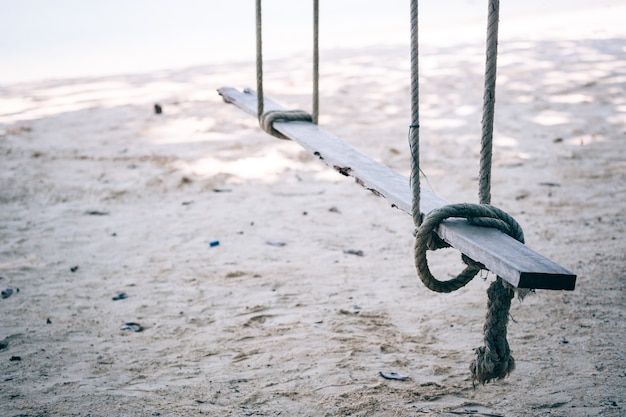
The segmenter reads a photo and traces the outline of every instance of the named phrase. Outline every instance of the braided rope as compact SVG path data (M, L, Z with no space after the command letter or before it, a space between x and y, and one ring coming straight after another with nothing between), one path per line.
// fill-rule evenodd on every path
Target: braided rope
M256 63L257 107L257 114L260 119L264 112L264 102L263 79L263 57L262 50L263 52L262 35L262 0L256 0Z
M503 379L515 369L515 363L507 339L507 326L511 301L515 293L514 289L499 277L488 288L488 310L484 327L484 346L475 349L476 357L469 367L473 379L483 384L487 383L494 379ZM490 0L489 5L486 52L485 79L482 127L479 185L479 198L481 203L489 204L491 200L491 182L492 146L495 105L495 93L498 46L499 0ZM519 236L512 236L520 242L524 243L523 234L519 228ZM529 290L518 290L518 295L521 299Z
M280 139L290 140L285 136L273 128L273 123L276 121L288 122L295 121L301 121L312 122L313 119L311 115L305 111L301 110L271 110L262 114L259 120L260 126L268 133Z
M479 195L479 200L481 204L489 204L491 199L491 177L492 155L492 144L495 107L495 90L497 66L498 36L499 6L499 0L490 0L488 17L486 55L483 107L481 148L480 156Z
M418 19L417 0L411 0L411 93L412 105L410 137L411 165L411 180L413 195L413 205L412 212L414 223L417 228L415 243L415 264L420 278L426 287L437 292L452 292L468 284L484 266L463 255L463 261L468 266L458 275L449 281L439 281L432 274L429 268L426 255L428 250L434 250L449 246L434 233L443 220L450 218L465 218L471 223L479 226L496 228L523 243L524 238L522 229L512 217L500 209L489 205L491 198L491 176L497 59L497 43L499 12L499 0L490 0L488 17L485 74L479 178L479 200L481 204L452 204L433 211L423 218L420 211L419 120L418 37ZM515 292L513 288L499 277L488 288L488 310L484 327L484 346L475 349L476 357L469 367L473 380L484 384L494 379L502 379L514 370L515 365L506 336L510 304ZM526 293L518 289L518 293L521 298Z
M447 293L454 291L466 285L484 266L464 256L463 259L467 266L457 277L447 281L439 281L432 274L428 266L427 255L427 250L435 250L449 246L434 233L443 220L450 218L464 218L477 226L497 228L523 243L524 238L522 230L518 223L512 217L502 210L493 206L462 203L447 205L441 208L434 210L427 215L416 234L414 251L416 267L420 278L426 287L433 291Z
M278 110L264 111L263 70L263 63L262 22L262 0L256 0L256 59L257 91L257 113L259 124L265 132L281 139L289 139L273 128L273 123L278 120L283 122L298 121L312 122L317 124L319 116L319 0L314 0L313 5L314 8L313 13L314 38L313 53L313 113L312 115L302 110Z
M470 365L472 379L483 384L487 383L494 379L503 379L515 369L515 361L511 353L507 338L507 326L511 301L514 296L514 289L499 277L488 287L488 310L484 327L484 346L475 349L476 357Z
M419 152L419 44L418 39L419 35L418 26L418 0L411 0L410 16L411 26L411 124L409 134L409 140L411 156L411 175L410 179L412 187L412 216L415 227L419 227L422 222L422 217L420 209L420 175Z
M314 124L318 124L319 114L319 0L314 0L313 5L313 75L312 73L313 81L312 106L312 121Z
M432 211L428 214L417 232L415 242L415 262L419 276L426 287L433 291L446 293L454 291L468 284L484 266L463 255L463 260L467 267L453 279L446 281L439 281L432 274L428 266L426 255L427 251L449 246L437 236L435 231L443 220L450 218L466 218L469 222L479 226L496 228L523 243L524 239L523 232L518 223L507 213L496 207L488 205L464 204L452 204ZM484 384L494 379L502 379L514 370L515 364L506 338L508 318L511 303L515 290L499 276L488 288L488 310L484 327L484 346L475 349L476 357L470 365L472 379ZM520 298L526 293L521 291Z

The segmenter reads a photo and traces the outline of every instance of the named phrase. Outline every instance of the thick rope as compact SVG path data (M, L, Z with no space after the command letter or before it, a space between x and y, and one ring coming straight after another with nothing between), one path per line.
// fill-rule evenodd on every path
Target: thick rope
M490 0L488 18L486 50L485 79L483 103L482 133L480 159L479 192L479 200L481 204L490 204L491 200L491 177L492 155L492 145L494 118L496 74L497 70L498 34L499 8L499 0Z
M498 276L488 289L488 310L484 327L484 346L475 349L476 357L469 367L473 379L483 384L495 379L502 379L515 369L515 363L507 339L507 326L511 301L516 291ZM481 143L479 185L479 199L481 204L489 204L491 200L491 180L493 128L494 122L496 77L497 67L498 43L499 0L490 0L489 5L486 48L485 81L483 103L482 134ZM518 297L522 298L529 290L518 290ZM521 238L514 237L523 243L523 234Z
M467 266L459 275L449 281L439 281L432 274L428 266L426 255L427 251L449 246L437 236L435 231L443 220L450 218L466 218L469 222L482 227L494 227L523 243L524 239L523 232L520 226L510 215L498 208L488 205L464 204L452 204L430 212L418 230L415 242L415 262L419 276L425 286L433 291L446 293L454 291L468 284L484 266L463 255L463 260ZM488 288L488 310L484 327L484 346L475 349L476 357L469 367L473 379L483 384L495 379L505 378L514 368L514 361L506 338L508 318L511 301L515 292L513 288L499 277ZM520 298L526 293L521 292Z
M257 107L257 114L259 121L264 112L264 102L263 79L263 57L262 50L263 52L262 35L262 0L256 0L256 61Z
M417 229L415 244L415 264L420 278L426 287L437 292L452 292L466 285L484 266L463 255L463 260L467 266L457 277L447 281L439 281L432 274L428 266L426 254L428 250L434 250L449 246L437 236L436 231L443 220L450 218L464 218L476 225L496 228L523 243L524 239L522 229L514 219L502 210L489 205L491 198L491 182L492 148L497 60L497 43L499 12L499 0L490 0L489 5L487 36L485 74L479 180L479 200L481 204L457 204L449 205L433 211L423 218L420 210L419 121L418 36L418 10L417 0L411 0L411 98L412 110L411 117L410 144L412 166L411 181L413 196L412 216ZM488 311L484 328L484 346L475 349L476 357L470 366L471 375L474 380L484 384L494 379L504 378L516 367L506 337L509 312L511 301L515 292L512 287L498 276L488 289ZM526 293L518 289L520 298Z
M274 129L273 124L276 121L286 122L295 121L303 121L312 122L312 115L302 110L291 110L287 111L281 110L271 110L262 114L259 120L260 126L268 133L280 139L290 139Z
M475 349L476 357L470 365L470 371L473 379L483 384L487 383L494 379L503 379L515 369L515 362L510 350L506 337L507 333L507 326L511 301L514 296L514 289L499 277L490 286L487 292L488 296L488 310L484 327L484 346Z
M461 203L463 204L451 204L432 211L426 217L417 232L415 242L415 264L420 278L426 287L433 291L447 293L454 291L466 285L484 266L464 256L463 259L467 266L457 277L447 281L439 281L432 274L429 268L426 255L428 250L435 250L449 246L439 238L435 232L443 220L450 218L464 218L479 226L496 228L500 230L519 241L524 242L523 233L521 227L510 215L494 206Z
M314 124L318 124L319 114L319 0L314 0L313 5L313 26L314 30L313 37L313 84L312 121Z
M418 25L418 0L411 0L410 16L411 24L411 122L409 134L409 138L411 157L411 178L410 178L412 189L412 216L414 224L416 228L420 226L422 222L422 217L420 207L420 189L421 191L420 178L419 149L419 44L418 40L419 36Z
M267 112L264 111L263 70L263 64L262 23L262 0L256 0L256 64L257 86L257 114L260 126L268 133L280 139L290 139L274 129L273 124L276 121L286 122L293 121L298 121L313 122L317 124L319 112L319 40L319 4L318 0L314 0L314 30L313 75L313 115L301 110L271 110Z

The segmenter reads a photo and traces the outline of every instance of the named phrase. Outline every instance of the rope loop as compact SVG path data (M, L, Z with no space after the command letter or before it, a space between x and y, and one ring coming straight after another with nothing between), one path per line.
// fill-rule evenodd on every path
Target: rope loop
M276 121L286 122L299 121L313 122L313 116L305 111L301 110L270 110L263 113L259 118L259 123L263 130L271 135L280 139L288 140L290 139L273 128L273 123Z
M428 250L435 250L449 246L435 232L443 220L451 218L463 218L478 226L496 228L523 243L524 239L522 228L513 217L497 207L485 204L472 204L463 203L459 204L451 204L432 211L426 216L416 233L415 242L415 264L420 278L426 287L433 291L447 293L454 291L464 286L472 280L481 269L485 269L484 265L474 261L464 254L462 258L467 267L456 277L447 281L441 281L435 278L429 269L426 255Z

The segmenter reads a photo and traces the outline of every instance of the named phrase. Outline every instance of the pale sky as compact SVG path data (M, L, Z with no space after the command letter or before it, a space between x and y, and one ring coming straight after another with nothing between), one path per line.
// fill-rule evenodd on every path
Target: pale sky
M0 30L0 84L39 79L90 76L130 72L141 72L237 60L248 61L254 59L254 0L109 0L105 1L75 0L0 0L3 20ZM321 48L360 47L365 45L408 44L409 23L408 18L409 0L391 0L366 2L355 0L320 0ZM264 0L264 37L267 54L272 58L310 50L312 0ZM428 33L451 33L451 29L471 24L484 24L487 0L421 0L420 5L421 31ZM556 15L577 8L590 7L599 8L626 4L626 0L517 0L501 2L501 28L513 19L548 14Z

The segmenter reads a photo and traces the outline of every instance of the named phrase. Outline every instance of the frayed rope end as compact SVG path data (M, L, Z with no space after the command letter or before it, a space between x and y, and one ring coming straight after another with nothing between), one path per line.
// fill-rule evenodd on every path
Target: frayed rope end
M496 353L487 350L485 346L475 349L476 357L469 366L472 378L472 379L484 385L494 379L503 379L515 369L515 361L513 357L509 355L503 362Z

